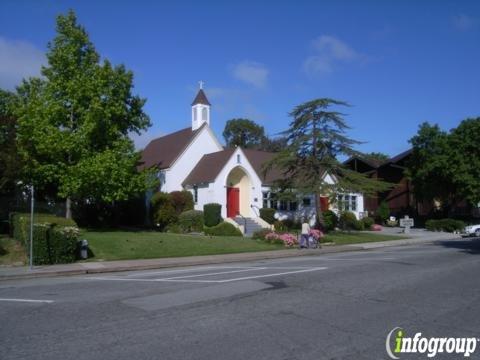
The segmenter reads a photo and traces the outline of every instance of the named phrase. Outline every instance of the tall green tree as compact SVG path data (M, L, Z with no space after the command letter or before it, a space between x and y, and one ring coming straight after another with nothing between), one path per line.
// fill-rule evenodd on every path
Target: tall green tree
M260 148L262 143L265 139L265 131L263 127L248 119L237 118L237 119L228 120L223 131L223 136L228 147L240 146L244 148Z
M0 193L10 193L12 192L19 174L21 167L20 161L16 147L16 119L13 113L13 108L16 97L13 93L0 89L0 173Z
M351 156L359 153L352 148L361 142L349 138L345 133L349 128L341 112L329 109L333 107L348 106L347 102L326 98L320 98L302 104L294 108L290 115L293 119L288 129L282 133L287 137L287 147L264 166L265 173L275 167L283 172L283 178L278 187L288 192L295 192L303 194L314 194L317 218L317 222L323 227L323 221L319 197L323 195L328 195L334 199L335 194L346 192L360 192L366 194L373 194L379 191L384 191L389 188L389 184L368 177L344 166L336 157L343 155ZM323 177L327 174L335 179L334 184L328 184Z
M390 157L386 154L379 152L372 152L368 153L362 153L362 158L380 163L386 162L386 161L390 159Z
M448 167L452 180L454 186L452 188L459 198L467 200L472 205L477 206L480 202L480 117L475 118L469 118L462 121L457 128L453 129L448 137L449 157Z
M451 149L448 141L449 136L447 132L441 130L438 125L432 125L426 122L420 125L417 134L409 140L412 146L412 154L408 163L406 174L410 179L412 183L416 199L423 201L431 201L435 199L440 201L443 207L448 208L454 200L454 197L456 193L455 186L452 180L451 161Z
M32 78L26 81L18 88L19 100L16 112L18 119L17 145L21 156L25 163L24 179L41 188L52 186L58 189L58 197L66 199L66 217L71 217L71 201L83 199L109 202L126 199L134 193L144 191L151 181L148 172L137 173L136 168L139 156L128 136L130 132L139 133L150 126L150 119L142 110L146 100L132 94L133 74L122 65L114 66L107 60L102 61L84 28L78 24L74 13L70 10L69 14L57 16L56 37L48 45L48 65L42 68L42 78Z

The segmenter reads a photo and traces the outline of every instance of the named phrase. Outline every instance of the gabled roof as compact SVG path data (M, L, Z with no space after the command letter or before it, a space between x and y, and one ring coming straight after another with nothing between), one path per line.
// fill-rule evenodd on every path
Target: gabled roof
M413 149L409 149L393 157L386 162L389 163L397 163L406 159L413 151Z
M217 177L233 154L236 149L230 148L222 151L204 155L184 181L182 185L194 185L214 182ZM277 154L268 152L249 149L242 149L242 150L258 176L261 180L263 185L271 185L274 181L282 178L283 174L279 170L275 168L268 172L264 178L263 173L263 164L272 159Z
M375 169L382 165L385 162L380 160L369 158L368 158L361 156L353 156L342 163L346 165L351 163L356 160L362 162L369 167L373 169Z
M211 105L208 100L203 90L204 89L200 89L197 94L195 98L192 103L192 106L198 104Z
M159 169L164 169L169 168L182 153L196 136L203 128L207 124L203 124L199 129L192 131L191 127L186 128L162 137L152 140L142 152L142 156L139 167L139 170L155 167Z

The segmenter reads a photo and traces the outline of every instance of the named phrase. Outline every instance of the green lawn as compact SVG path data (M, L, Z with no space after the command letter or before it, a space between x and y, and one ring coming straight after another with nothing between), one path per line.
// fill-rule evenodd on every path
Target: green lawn
M333 242L337 245L341 245L361 243L374 242L394 240L404 239L408 238L407 236L395 235L390 235L380 234L372 232L335 232L327 234L322 240L322 242Z
M26 258L25 251L23 247L20 243L15 240L10 238L5 235L0 235L0 265L21 265L25 264Z
M106 260L115 260L140 259L205 255L262 251L282 249L285 247L278 245L273 245L248 238L238 237L216 237L189 235L183 235L144 231L135 232L117 231L83 231L81 235L81 239L87 239L94 256L91 261Z

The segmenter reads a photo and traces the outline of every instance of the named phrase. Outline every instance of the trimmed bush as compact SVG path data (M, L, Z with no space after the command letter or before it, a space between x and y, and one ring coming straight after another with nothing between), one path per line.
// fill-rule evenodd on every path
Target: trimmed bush
M221 223L223 220L221 216L221 205L217 203L210 203L204 205L204 223L206 227L212 227L217 225Z
M202 232L204 225L204 215L203 211L193 210L189 210L180 214L178 220L178 224L180 228L183 232Z
M345 211L341 213L339 221L339 225L341 229L346 230L363 230L363 223L357 220L357 219L354 213L347 211Z
M286 232L288 229L282 221L280 221L278 220L273 223L275 231L280 232Z
M322 213L323 217L325 231L332 231L337 227L338 223L338 217L335 212L331 211L332 210L327 210Z
M263 240L265 240L266 235L272 232L272 230L268 229L262 229L255 231L252 235L252 239Z
M265 221L270 224L272 224L275 222L275 218L274 216L276 212L276 210L272 208L261 208L260 211L260 217Z
M174 223L178 220L178 216L172 204L171 195L167 193L162 192L158 192L153 195L151 200L152 210L153 222L158 229L162 231L170 224Z
M170 200L172 205L175 210L175 212L178 216L182 213L186 211L193 210L194 206L193 196L191 192L186 190L182 190L184 191L174 191L169 194L170 196Z
M365 217L361 219L362 224L363 223L365 231L366 230L370 230L374 224L375 222L373 218L369 217Z
M379 205L376 211L376 217L379 219L377 220L383 224L386 222L390 215L390 209L387 202L386 201L382 201Z
M425 224L426 229L430 231L441 231L450 232L461 231L464 229L465 225L464 221L447 218L443 219L435 220L436 219L427 220Z
M34 217L33 236L33 264L36 265L48 264L67 263L75 261L77 244L79 234L79 230L73 220L61 218L51 215L40 214ZM30 214L15 213L11 217L14 238L23 243L28 255L30 252Z
M233 225L229 223L225 222L222 222L212 227L205 227L204 231L206 235L221 236L243 236L240 230L238 229Z

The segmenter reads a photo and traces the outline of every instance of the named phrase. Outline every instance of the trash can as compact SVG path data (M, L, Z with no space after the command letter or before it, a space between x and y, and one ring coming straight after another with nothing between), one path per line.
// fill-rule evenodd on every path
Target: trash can
M82 239L84 240L81 240L80 249L80 258L83 259L87 259L88 257L88 242L86 239Z

